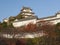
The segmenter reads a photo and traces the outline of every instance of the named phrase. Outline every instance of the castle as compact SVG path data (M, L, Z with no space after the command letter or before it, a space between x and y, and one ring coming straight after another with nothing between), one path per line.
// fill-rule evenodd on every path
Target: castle
M53 16L46 17L42 18L39 18L36 16L35 15L31 8L29 7L22 7L21 12L16 16L12 16L7 19L4 19L4 22L7 22L8 26L11 22L12 23L14 27L20 27L25 25L29 25L27 24L31 23L35 24L39 22L41 23L44 22L49 22L47 23L51 22L53 24L58 24L56 23L60 22L60 11L58 12Z

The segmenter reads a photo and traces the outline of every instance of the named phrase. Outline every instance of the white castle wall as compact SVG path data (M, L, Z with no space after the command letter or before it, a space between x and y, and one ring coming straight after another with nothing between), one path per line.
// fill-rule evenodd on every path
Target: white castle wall
M52 22L54 24L56 24L60 22L60 19L55 20L49 21Z
M30 19L32 20L20 21L14 22L12 23L14 27L20 27L26 25L30 23L36 24L36 19Z
M37 20L37 22L42 21L47 21L52 22L54 24L58 24L56 23L60 22L60 14L59 14L55 15L56 16L49 18L51 17L47 18L43 18L39 20ZM50 20L51 21L49 21L49 20Z
M57 18L60 18L60 14L57 14Z

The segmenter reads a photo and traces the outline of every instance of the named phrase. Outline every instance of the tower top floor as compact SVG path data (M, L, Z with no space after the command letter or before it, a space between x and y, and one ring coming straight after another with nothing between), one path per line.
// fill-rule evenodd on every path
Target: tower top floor
M25 7L23 6L21 10L21 12L25 12L32 13L32 9L29 7Z

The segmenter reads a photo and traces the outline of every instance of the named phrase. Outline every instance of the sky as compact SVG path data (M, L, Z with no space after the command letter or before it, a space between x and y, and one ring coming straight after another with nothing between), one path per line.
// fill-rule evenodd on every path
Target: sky
M1 21L5 18L7 18L11 16L15 16L19 14L21 9L23 6L28 7L30 7L32 9L36 16L38 16L40 18L51 16L55 15L55 13L57 13L60 9L60 0L0 0L0 21Z

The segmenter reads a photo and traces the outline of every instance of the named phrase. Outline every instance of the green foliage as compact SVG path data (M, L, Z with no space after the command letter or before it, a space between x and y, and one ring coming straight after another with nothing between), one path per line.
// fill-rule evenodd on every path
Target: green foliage
M1 21L0 23L1 25Z
M56 24L56 26L60 26L60 22Z
M27 45L34 45L32 41L32 39L28 39L27 41Z
M18 19L22 19L23 18L21 14L19 14L15 17Z
M7 23L5 22L2 23L3 28L6 28L7 27Z
M13 29L13 26L11 22L8 26L8 27L12 27Z
M56 26L56 30L60 30L60 23L57 23Z
M11 16L10 18L9 16L9 22L11 22L15 20L16 18Z
M56 35L60 35L60 23L57 23L56 26L56 30L54 31L58 34Z
M48 44L52 43L49 38L48 38L44 36L42 37L35 38L29 39L31 38L27 39L27 45L50 45Z
M55 39L55 44L58 45L60 44L60 22L56 24L56 27L55 32L56 34Z

